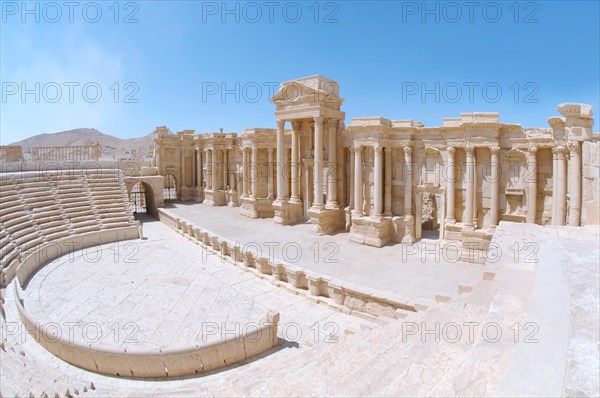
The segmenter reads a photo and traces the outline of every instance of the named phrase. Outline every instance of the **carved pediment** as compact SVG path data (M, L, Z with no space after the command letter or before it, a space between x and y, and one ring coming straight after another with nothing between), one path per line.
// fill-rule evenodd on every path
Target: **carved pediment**
M334 107L339 109L344 100L339 97L339 86L335 81L320 77L316 77L312 79L300 79L282 83L279 90L272 98L273 103L278 107L285 107L291 105L307 104L320 105L324 105L328 107Z

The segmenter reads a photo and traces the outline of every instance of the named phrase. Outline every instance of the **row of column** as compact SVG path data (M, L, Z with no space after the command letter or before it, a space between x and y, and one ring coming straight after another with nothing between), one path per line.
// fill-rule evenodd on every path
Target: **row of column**
M91 146L76 146L54 147L40 147L32 148L33 159L37 161L47 161L51 160L70 161L78 161L93 160L97 161L99 158L100 152L98 144Z
M558 145L553 148L553 190L552 213L552 224L559 225L581 226L581 146L580 142L574 141L570 141L566 146ZM567 195L569 198L569 205L568 220L566 220L567 204ZM568 193L567 190L567 181L568 183ZM568 168L567 165L567 157L568 159Z
M254 146L250 148L246 147L242 148L242 188L241 197L248 197L257 198L258 186L258 148ZM265 148L267 151L267 162L268 166L267 183L267 198L273 199L273 189L274 175L272 165L274 148ZM251 169L250 177L252 182L248 183L248 169ZM250 168L250 164L255 166Z
M324 166L323 153L324 116L313 117L314 125L314 185L313 189L314 193L313 209L320 210L327 208L338 208L337 195L337 133L339 120L334 119L328 119L328 164L329 170L327 180L327 203L323 202L323 170ZM286 202L289 197L291 202L300 202L299 160L300 152L300 145L301 121L296 120L292 122L291 157L291 199L285 178L277 178L277 202ZM286 159L284 135L285 131L285 120L277 120L277 176L285 176L285 165Z
M374 212L373 216L377 217L388 216L392 216L392 148L387 148L383 149L379 144L373 145L374 153ZM362 157L363 145L359 144L354 146L354 156L351 160L351 168L354 167L354 179L351 183L350 190L355 194L350 204L353 209L353 217L360 217L364 215L363 206L363 198L364 200L362 173L363 173L363 161ZM404 203L404 215L412 215L412 146L406 146L404 149L404 155L406 175ZM382 165L382 152L385 156L385 176L383 176Z

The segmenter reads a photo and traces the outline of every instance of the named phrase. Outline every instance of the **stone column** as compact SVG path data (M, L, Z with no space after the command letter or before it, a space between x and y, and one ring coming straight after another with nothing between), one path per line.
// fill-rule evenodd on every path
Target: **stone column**
M217 155L216 148L213 147L211 150L212 159L211 172L211 181L211 188L213 191L217 191L217 169L216 171L217 163Z
M257 182L258 178L257 155L258 149L255 145L251 149L251 163L252 171L251 176L252 180L251 185L251 197L256 199L257 197Z
M228 164L228 148L224 148L223 151L223 190L229 190L228 185L229 185Z
M181 187L185 186L185 179L186 175L185 170L185 152L182 146L180 154L181 152L180 166L181 170L180 179L181 177L180 185Z
M205 189L210 189L210 185L209 187L210 182L209 175L210 177L209 170L209 150L206 148L203 149L204 153L204 172L202 172L207 174L203 175L203 180L205 184Z
M362 174L362 152L361 154L362 147L358 145L354 147L354 204L353 217L359 217L363 216L363 197Z
M298 172L299 168L298 158L299 152L299 136L301 128L301 121L293 121L292 124L293 131L292 132L291 164L291 201L296 203L300 202L299 195L299 187L300 183L299 179L300 173Z
M321 209L324 207L323 200L323 126L324 117L319 116L314 118L314 194L314 199L313 208L317 209Z
M404 215L407 216L413 215L412 212L412 176L413 172L412 165L412 154L413 148L410 146L404 146L405 162L405 176L404 209Z
M201 187L202 185L202 156L201 151L202 151L198 146L196 153L196 163L197 183L197 187Z
M247 153L246 148L242 147L242 192L241 196L243 197L247 197L248 188L247 173L248 168Z
M336 158L337 152L337 120L333 119L329 119L328 148L328 177L327 186L328 190L327 195L327 207L332 208L338 208L337 195L337 189L338 171Z
M279 202L286 202L287 198L287 193L285 179L284 175L285 173L285 143L284 138L285 124L285 120L277 120L277 134L276 138L277 150L277 200Z
M349 186L350 197L349 198L349 207L350 209L354 209L354 205L355 193L354 195L355 179L352 175L352 171L355 170L355 157L352 152L353 152L351 147L350 150L350 164L348 176L350 177Z
M447 150L448 155L447 170L448 170L447 177L447 190L446 207L447 205L446 214L446 224L453 224L456 222L455 215L455 185L456 181L455 172L455 155L456 149L453 147L448 147Z
M273 149L271 148L267 148L267 160L268 166L267 173L268 183L267 181L268 189L268 197L269 199L273 199L274 194L273 193L273 181L274 177L273 168Z
M536 159L537 147L530 147L528 153L527 157L528 169L528 174L529 178L527 182L527 187L528 205L526 219L528 223L535 223L537 208L537 157Z
M569 202L568 225L571 226L580 226L581 222L581 144L577 141L571 141L568 143L569 155L568 173L569 189Z
M490 223L492 227L497 226L499 221L499 190L500 178L498 156L499 151L500 147L494 146L490 148L491 154L491 175L490 198L491 202L490 211Z
M553 218L552 223L555 225L565 225L566 199L566 166L565 164L566 150L564 146L557 146L553 148L554 160L556 164L556 173L553 177L556 181L557 192L553 191Z
M465 214L463 224L466 229L474 229L473 221L474 215L474 185L475 175L474 152L474 148L470 146L465 147L466 155L466 179L465 183L466 187L466 193Z
M393 148L388 147L384 148L385 160L385 164L384 173L385 177L384 198L384 213L383 215L388 217L392 216L392 158Z
M382 147L378 144L374 146L374 198L374 217L382 217L382 187L383 183L382 178Z

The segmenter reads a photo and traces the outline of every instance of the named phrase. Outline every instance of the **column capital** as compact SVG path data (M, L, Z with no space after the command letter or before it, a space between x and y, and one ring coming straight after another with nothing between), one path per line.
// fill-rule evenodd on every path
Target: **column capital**
M362 147L362 146L363 145L357 144L352 148L355 153L359 153L361 151Z
M277 120L277 125L278 129L284 129L285 127L286 120Z
M448 146L447 151L450 155L454 155L456 151L457 150L453 147L449 147Z
M411 146L405 146L403 149L405 154L407 155L411 155L413 151L413 147Z
M466 147L465 145L465 150L468 156L469 155L473 155L474 153L475 148L473 146L469 145L467 145Z
M393 148L389 147L385 146L387 147L384 147L384 151L386 155L388 155L392 153Z
M324 117L321 116L317 116L313 118L315 125L320 125L322 126L324 121Z
M492 146L491 148L490 146L490 150L492 155L497 155L497 154L500 149L500 147L498 146Z
M379 155L381 155L383 148L380 144L375 144L373 147L375 153Z
M553 154L558 157L561 158L561 157L564 158L566 150L566 148L565 147L561 145L557 145L552 148Z
M578 142L574 141L569 141L567 145L569 152L570 155L575 156L579 156L580 154L581 148Z
M294 120L291 122L292 126L294 132L299 131L301 128L302 122L299 120Z
M528 148L528 151L530 155L535 156L538 150L539 149L535 146L532 146Z

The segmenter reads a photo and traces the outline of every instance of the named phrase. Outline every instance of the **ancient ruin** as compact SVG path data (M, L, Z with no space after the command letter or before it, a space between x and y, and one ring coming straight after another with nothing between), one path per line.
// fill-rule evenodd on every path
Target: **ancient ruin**
M443 119L441 126L430 127L413 120L391 120L379 116L346 118L338 82L318 75L283 82L273 98L276 128L249 128L241 132L172 132L165 126L155 128L153 161L101 160L101 145L32 148L26 161L20 147L0 147L0 367L0 396L281 395L456 396L598 396L598 247L600 216L600 135L593 132L593 110L589 104L561 103L545 128L529 128L501 121L498 113L474 112Z

